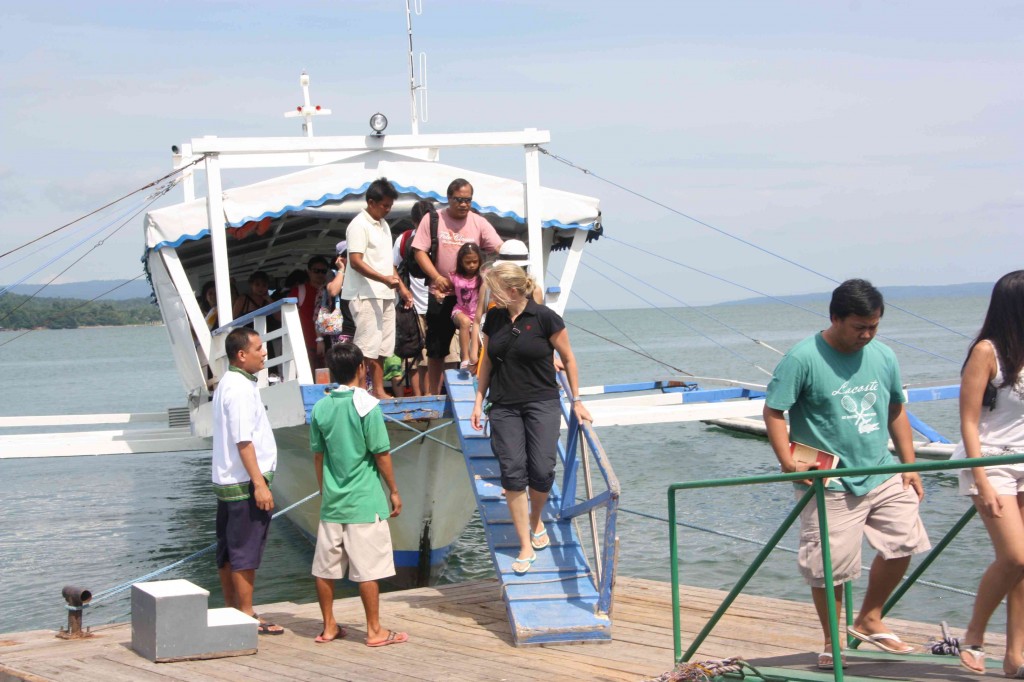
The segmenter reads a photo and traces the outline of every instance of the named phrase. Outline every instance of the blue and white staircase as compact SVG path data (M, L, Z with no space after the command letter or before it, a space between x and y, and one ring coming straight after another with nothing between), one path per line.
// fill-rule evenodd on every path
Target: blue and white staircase
M495 569L509 617L512 635L516 645L603 641L611 640L611 613L601 613L598 607L599 597L596 581L572 520L560 520L561 494L558 486L553 487L542 517L550 539L550 547L537 551L537 559L525 575L516 575L510 567L518 555L519 545L502 492L498 464L492 452L489 433L473 430L470 420L475 394L474 379L468 373L449 370L444 375L453 417L457 421L460 441Z

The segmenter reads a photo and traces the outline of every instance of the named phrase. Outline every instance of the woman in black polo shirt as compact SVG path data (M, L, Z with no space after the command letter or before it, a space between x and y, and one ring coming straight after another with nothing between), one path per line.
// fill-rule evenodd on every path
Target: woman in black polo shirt
M515 263L499 263L484 274L485 281L497 306L489 312L483 327L483 355L479 370L478 388L471 423L474 429L481 430L482 405L489 388L492 449L498 460L510 513L521 547L512 569L517 574L527 573L536 558L536 551L549 547L550 541L540 517L553 483L561 414L559 393L552 353L557 350L568 376L575 414L579 419L591 420L589 412L579 399L577 367L563 319L547 307L531 300L535 282Z

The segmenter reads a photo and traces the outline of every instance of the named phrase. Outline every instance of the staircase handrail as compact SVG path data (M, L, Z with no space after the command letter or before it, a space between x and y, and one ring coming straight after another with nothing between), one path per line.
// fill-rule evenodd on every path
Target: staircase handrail
M224 340L227 334L234 329L251 324L265 343L282 338L282 353L277 357L268 359L263 370L257 374L258 385L262 388L268 385L269 370L274 367L281 366L280 377L282 381L297 381L301 384L313 384L313 378L306 349L297 306L298 302L296 297L286 297L233 320L212 331L210 366L216 376L220 378L227 369L228 362L224 350ZM266 321L268 317L279 312L281 319L281 329L267 333Z
M571 400L562 400L561 405L568 432L565 443L559 442L559 454L563 465L562 498L559 514L561 519L572 519L583 514L588 514L595 559L594 567L598 583L598 611L607 614L610 610L617 563L617 514L621 490L619 481L604 449L591 424L577 419ZM590 463L592 457L607 488L597 495L593 495ZM586 489L586 498L577 504L577 479L581 466ZM599 537L596 511L603 507L605 511L603 538ZM559 372L558 377L566 396L572 396L567 377L564 372Z

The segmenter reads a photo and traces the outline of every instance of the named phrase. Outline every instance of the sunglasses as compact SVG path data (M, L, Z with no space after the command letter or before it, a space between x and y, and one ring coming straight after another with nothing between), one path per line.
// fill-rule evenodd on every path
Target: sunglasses
M325 274L329 271L328 270L323 268L316 268L311 270L311 272L318 274Z
M459 204L470 204L472 201L472 197L451 197L452 202Z

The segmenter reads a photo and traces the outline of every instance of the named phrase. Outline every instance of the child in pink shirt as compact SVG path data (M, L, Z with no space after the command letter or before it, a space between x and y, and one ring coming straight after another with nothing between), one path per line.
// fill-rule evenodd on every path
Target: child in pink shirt
M459 368L466 369L472 364L469 359L470 335L476 313L479 293L482 281L479 272L482 259L479 246L473 242L467 242L460 249L457 255L455 272L450 273L449 278L453 285L456 301L452 314L452 320L458 330L462 360Z

